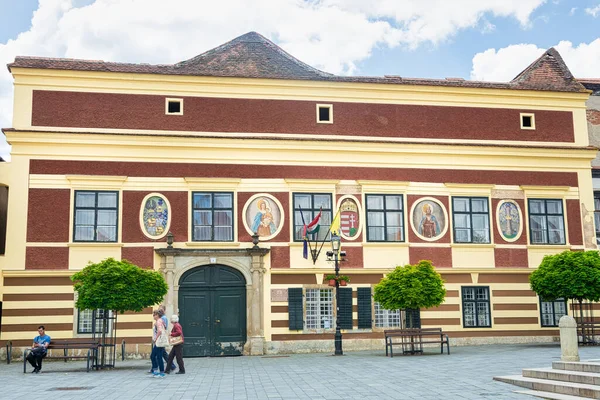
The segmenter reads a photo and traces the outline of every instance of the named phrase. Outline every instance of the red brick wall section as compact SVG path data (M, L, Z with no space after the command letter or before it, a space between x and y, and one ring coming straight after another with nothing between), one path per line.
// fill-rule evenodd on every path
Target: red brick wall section
M69 189L29 189L27 225L27 242L69 242L69 237L70 205L71 198Z
M38 270L64 270L68 269L69 263L69 247L26 247L25 269Z
M166 238L155 240L150 239L144 235L139 219L140 211L144 197L151 193L150 191L123 191L123 204L122 219L123 217L122 240L125 243L132 243L161 241L166 242ZM171 208L170 212L171 224L169 230L173 233L175 242L188 242L188 192L157 192L166 197L170 204Z
M499 248L495 248L495 267L500 268L513 267L524 268L528 268L528 253L527 249Z
M119 162L52 160L31 160L30 165L31 174L66 174L107 175L139 177L214 177L254 179L322 179L371 180L406 181L415 182L470 183L509 185L531 185L578 186L577 174L568 172L496 171L408 168L404 169L390 168L298 166L272 165L266 168L262 165L245 165L241 169L239 165L227 164Z
M289 193L268 193L277 199L282 204L284 218L283 223L283 227L275 237L268 241L289 242L289 225L293 219L293 215L289 215L290 211L289 204ZM241 242L251 242L252 238L244 226L243 221L244 216L242 215L246 203L255 193L240 192L238 195L237 225L238 235L238 240ZM255 214L251 209L250 214L252 218ZM248 221L250 227L252 221Z
M290 268L290 248L287 246L272 246L270 252L271 264L271 268Z
M409 241L413 243L450 243L451 218L449 204L449 198L446 196L424 196L408 195L405 210L408 214L408 221L407 228ZM413 230L410 222L413 216L410 214L413 204L424 197L431 197L440 201L443 205L446 211L446 216L449 220L445 221L445 226L448 227L445 234L438 239L432 242L426 241L418 237ZM422 215L422 210L415 210L415 215L417 215L417 219L419 222ZM440 228L443 233L444 225L439 220Z
M520 244L527 245L527 239L528 221L527 216L525 213L525 200L521 199L509 199L514 201L518 204L521 211L522 221L521 220L522 228L522 232L520 237L516 241L512 242L508 242L504 240L498 229L497 220L497 207L499 203L503 199L492 199L491 221L492 227L492 234L494 238L495 243L502 244Z
M586 111L588 123L589 122L593 125L600 125L600 110L589 109Z
M39 126L152 130L223 132L280 133L301 135L312 134L347 136L369 135L375 137L394 137L415 138L573 142L574 137L572 112L513 109L455 107L434 106L351 103L333 103L334 124L316 124L316 101L299 101L184 97L184 115L165 115L165 96L104 93L92 93L34 90L33 95L32 126ZM520 128L520 112L535 112L536 130L525 131Z
M580 205L578 200L572 199L567 199L566 202L566 217L568 225L568 230L569 236L568 240L571 245L583 245L583 239L581 217Z
M452 253L450 247L409 247L409 260L410 264L415 264L422 260L430 260L435 268L443 268L452 267Z
M144 269L154 269L154 247L121 247L121 259L125 259L134 264Z
M345 261L341 261L339 264L340 268L364 268L363 249L362 247L351 247L342 245L341 251L346 251ZM331 267L334 267L333 262ZM324 249L327 245L327 242Z

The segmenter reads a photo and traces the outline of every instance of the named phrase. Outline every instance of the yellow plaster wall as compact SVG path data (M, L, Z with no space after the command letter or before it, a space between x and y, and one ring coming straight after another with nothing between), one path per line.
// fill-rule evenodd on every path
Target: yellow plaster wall
M467 246L460 246L452 245L452 264L453 268L494 268L495 264L494 247L489 245L483 245L479 246L475 245Z
M121 246L117 245L107 246L97 246L93 245L79 245L75 246L71 245L69 248L69 270L81 270L91 262L96 263L110 257L118 260L121 259Z

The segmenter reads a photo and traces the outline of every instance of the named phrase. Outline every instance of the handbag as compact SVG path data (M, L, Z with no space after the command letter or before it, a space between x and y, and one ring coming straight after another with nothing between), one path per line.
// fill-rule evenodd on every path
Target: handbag
M166 332L163 331L158 337L156 340L155 345L157 347L161 347L163 348L168 346L169 345L169 341L167 337Z
M183 337L181 336L173 336L169 337L169 344L173 346L179 345L184 343Z

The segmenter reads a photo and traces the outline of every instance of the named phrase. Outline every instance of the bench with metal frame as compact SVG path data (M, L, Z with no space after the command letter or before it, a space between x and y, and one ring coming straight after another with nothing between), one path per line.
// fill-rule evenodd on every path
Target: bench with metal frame
M69 359L87 359L87 372L97 364L97 355L99 346L99 341L95 340L84 340L62 339L55 339L57 340L52 340L48 346L48 352L44 359L64 359L65 363ZM23 354L23 372L26 373L27 367L27 354L31 352L31 349L26 349ZM87 354L83 355L68 354L68 350L87 350ZM49 353L50 350L63 350L63 354L59 355L56 351L52 354Z
M407 328L403 329L384 330L386 349L386 356L393 357L393 346L400 346L402 349L402 354L412 354L423 353L423 345L432 344L440 344L441 355L444 352L444 344L446 344L447 354L450 355L449 344L449 340L448 335L443 332L441 328Z

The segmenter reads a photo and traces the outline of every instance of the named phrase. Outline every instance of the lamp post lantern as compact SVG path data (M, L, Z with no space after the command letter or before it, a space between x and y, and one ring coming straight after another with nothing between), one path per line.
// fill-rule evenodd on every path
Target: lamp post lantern
M337 232L332 232L331 238L332 250L332 254L335 267L335 273L336 281L335 286L336 294L335 292L336 300L336 327L334 339L335 347L335 355L343 355L342 344L342 336L340 327L339 314L340 314L339 309L340 300L339 299L339 252L341 243L341 239Z

